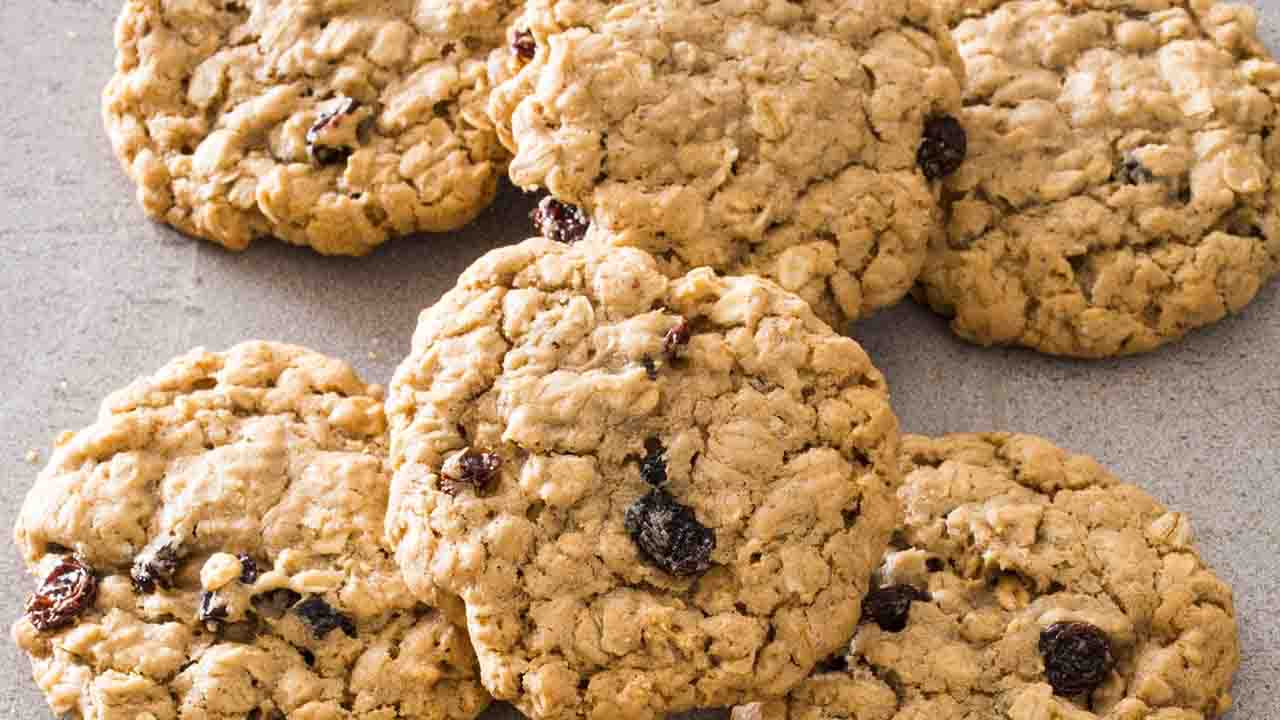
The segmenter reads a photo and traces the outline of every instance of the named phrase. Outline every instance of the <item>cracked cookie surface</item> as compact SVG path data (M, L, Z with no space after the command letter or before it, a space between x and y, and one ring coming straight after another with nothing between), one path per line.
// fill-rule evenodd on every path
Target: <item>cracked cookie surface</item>
M38 598L66 595L66 569L87 566L93 591L52 606L63 613L30 612L13 626L14 640L31 659L35 678L54 713L79 720L277 720L285 717L310 720L470 720L489 704L464 628L411 595L381 538L388 491L382 388L364 384L347 364L292 346L254 342L220 353L193 351L107 398L94 425L59 437L51 459L26 499L16 526L16 542L33 574L55 577L28 607L48 610Z
M1231 589L1205 566L1196 551L1187 517L1167 510L1138 487L1120 482L1091 458L1070 454L1037 437L993 434L904 439L902 502L905 519L877 575L875 585L909 587L923 594L911 603L903 628L863 622L846 653L806 680L786 700L735 707L733 720L958 720L977 717L1019 720L1201 720L1227 712L1232 675L1240 663ZM1062 632L1092 627L1074 638L1105 638L1112 662L1095 664L1077 687L1063 681Z
M934 16L933 3L922 0L719 1L675 0L533 0L511 29L512 50L490 70L496 86L488 106L503 141L515 154L509 174L517 186L545 188L559 200L582 207L613 243L644 248L659 256L671 277L703 265L731 274L760 274L811 302L819 316L837 327L897 301L909 291L923 264L929 237L942 228L936 189L921 168L951 169L919 156L928 121L959 112L962 66L944 26Z
M394 376L388 400L394 477L386 530L409 586L429 596L440 591L462 597L486 688L534 718L657 718L668 712L780 696L847 640L859 617L858 603L894 523L898 432L883 378L860 347L819 321L803 300L760 278L722 277L705 268L669 280L651 256L636 249L535 240L490 253L470 268L440 302L422 313L409 355Z
M963 122L970 137L969 159L948 182L950 209L947 232L932 251L921 278L920 295L964 338L982 344L1020 344L1046 353L1094 358L1146 352L1244 308L1280 266L1280 135L1276 133L1280 69L1258 39L1256 14L1248 7L1202 0L1085 1L1042 0L987 2L956 3L954 35L968 67Z
M103 93L103 116L115 152L136 186L144 211L182 231L239 250L260 237L271 236L327 254L362 255L393 235L453 230L472 220L491 200L508 159L486 116L488 55L503 43L506 18L516 10L515 0L376 0L368 3L345 0L128 0L116 24L116 73Z

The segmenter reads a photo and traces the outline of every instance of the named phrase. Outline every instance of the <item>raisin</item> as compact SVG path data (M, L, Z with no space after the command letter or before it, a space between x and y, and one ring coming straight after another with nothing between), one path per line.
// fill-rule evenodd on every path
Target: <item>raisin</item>
M356 638L356 627L349 617L335 610L319 596L310 596L293 607L293 611L300 617L309 628L314 638L320 640L324 638L335 629L341 629L348 637Z
M711 566L711 555L717 544L713 531L699 523L691 509L680 504L668 493L660 489L655 489L639 499L627 509L624 519L625 528L645 559L663 571L676 576L695 576L706 572Z
M967 155L967 133L959 121L953 116L944 114L931 117L926 121L922 141L917 153L917 164L927 179L936 180L952 174L960 167Z
M239 580L242 584L250 585L257 581L259 570L256 563L253 558L246 554L242 554L237 556L242 568Z
M172 589L174 577L177 571L180 558L175 547L167 543L149 555L144 554L135 559L130 575L135 590L141 594L149 594L155 591L157 586L164 589Z
M874 621L883 631L897 633L905 629L908 622L911 603L915 601L929 601L931 597L929 593L908 585L891 585L872 590L864 599L862 608L863 618Z
M468 487L480 495L491 491L502 463L502 459L498 455L490 453L479 453L469 448L459 460L460 477L445 477L441 479L440 489L448 495L455 496Z
M647 375L650 380L657 380L659 376L658 368L655 362L649 357L642 358L642 365L645 369Z
M691 338L691 331L687 320L681 318L677 325L670 329L665 336L663 342L664 353L667 355L668 359L674 359L678 356L680 349L688 344Z
M537 47L536 42L532 34L529 30L520 30L515 33L511 46L512 52L523 62L531 61L535 57Z
M200 606L198 610L198 620L209 626L218 626L229 618L227 607L218 598L214 592L205 591L201 595Z
M820 674L842 672L847 671L849 667L847 655L837 654L829 657L819 662L815 667L815 673Z
M270 619L278 619L284 616L285 612L301 600L301 595L289 589L277 589L252 597L252 603L259 614Z
M659 487L665 484L668 480L665 456L665 449L657 438L646 439L646 456L640 461L640 476L648 484L654 487Z
M1082 622L1060 622L1049 626L1040 633L1039 649L1044 661L1046 678L1056 694L1062 696L1073 696L1093 691L1108 677L1114 665L1110 641L1105 633L1096 626Z
M1228 233L1241 237L1252 238L1265 238L1265 231L1254 221L1247 217L1241 216L1236 216L1227 219L1226 229Z
M91 568L75 556L65 556L51 571L35 594L28 598L25 608L26 617L38 631L47 632L73 624L80 615L93 605L96 598L98 582Z
M945 564L942 559L935 557L931 557L926 560L926 569L932 573L940 572L945 569Z
M352 148L345 146L339 146L333 147L317 144L309 144L309 153L317 165L330 165L339 164L346 161L353 151Z
M345 146L331 146L323 143L320 138L324 132L337 126L345 117L349 116L359 108L359 102L353 98L345 97L334 108L321 114L317 120L306 134L308 153L313 161L320 165L334 164L345 161L353 152L352 148Z
M1155 175L1134 156L1128 153L1123 159L1120 167L1116 173L1116 179L1128 185L1136 185L1149 183L1155 181Z
M590 223L584 213L577 207L561 202L550 196L543 198L530 216L536 229L546 239L567 244L572 244L584 239Z

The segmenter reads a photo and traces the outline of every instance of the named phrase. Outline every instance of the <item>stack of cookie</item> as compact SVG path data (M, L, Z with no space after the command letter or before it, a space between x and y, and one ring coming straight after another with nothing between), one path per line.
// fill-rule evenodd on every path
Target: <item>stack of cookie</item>
M542 236L485 255L422 317L385 396L342 362L294 346L252 341L222 353L194 351L107 399L92 427L61 436L17 523L17 544L41 584L13 631L54 711L86 720L473 719L496 697L537 720L652 718L694 709L732 707L734 719L1192 720L1226 713L1239 651L1231 591L1198 557L1188 520L1090 460L1025 434L901 437L885 379L856 341L832 330L917 292L966 338L1088 358L1147 351L1242 307L1280 266L1280 136L1275 136L1280 70L1260 45L1250 10L1209 0L828 0L786 1L592 0L220 3L129 0L118 27L119 72L106 91L107 127L148 211L181 229L238 248L264 234L334 253L363 253L392 234L457 227L482 209L504 168L516 184L549 192L533 218Z

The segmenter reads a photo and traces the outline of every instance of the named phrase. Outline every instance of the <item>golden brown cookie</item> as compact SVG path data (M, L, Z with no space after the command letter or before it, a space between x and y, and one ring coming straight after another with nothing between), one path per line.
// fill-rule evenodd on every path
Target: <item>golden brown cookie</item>
M858 603L894 522L898 432L883 378L860 347L819 321L803 300L758 277L722 277L706 268L669 280L646 252L591 243L570 246L540 239L492 252L472 266L441 301L422 313L409 355L395 374L388 401L395 475L386 529L408 583L427 598L441 591L461 597L487 689L535 718L657 718L667 713L783 694L846 640L858 621Z
M1197 553L1187 517L1168 510L1137 487L1120 482L1091 458L1069 453L1040 438L1025 435L991 434L904 438L901 500L906 518L874 580L877 587L863 601L864 619L847 652L835 655L784 700L735 708L733 720L956 720L978 718L1022 720L1200 720L1226 713L1240 650L1230 588L1207 568Z
M969 159L947 183L951 200L947 231L934 246L921 279L921 297L951 321L957 335L981 344L1018 344L1051 354L1095 358L1146 352L1244 308L1280 266L1280 133L1276 133L1280 69L1258 39L1256 14L1249 7L1203 0L1165 0L1138 3L1107 0L988 0L960 3L954 35L969 67L962 118L970 140Z
M464 628L410 594L381 538L389 485L381 387L365 385L348 365L295 346L253 342L219 353L196 350L107 398L94 425L59 437L50 461L26 499L17 523L16 542L39 583L13 633L54 713L77 720L326 718L332 720L471 720L489 704Z
M508 160L484 112L490 90L485 69L489 53L503 43L506 17L517 8L516 0L373 0L266 0L259 2L127 0L116 25L116 73L104 92L104 118L115 152L138 189L138 198L147 214L188 233L239 251L259 237L272 236L328 254L363 255L392 235L453 230L469 222L490 202Z
M502 140L515 154L509 174L519 187L547 189L557 200L581 207L615 244L643 248L657 255L672 278L703 265L728 274L763 275L812 303L818 316L837 327L897 301L910 290L923 264L929 237L941 230L937 180L954 170L964 157L964 132L953 116L959 112L962 68L949 35L928 0L822 0L809 2L664 0L532 0L511 33L513 51L490 72L498 83L489 106Z

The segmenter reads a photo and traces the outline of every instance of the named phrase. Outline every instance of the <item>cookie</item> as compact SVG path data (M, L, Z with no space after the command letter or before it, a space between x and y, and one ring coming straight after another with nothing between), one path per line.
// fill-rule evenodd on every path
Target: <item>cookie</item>
M271 0L250 3L207 0L127 0L116 26L117 71L103 93L104 119L115 153L138 188L138 199L148 214L188 233L239 251L261 236L272 236L328 254L363 255L393 235L453 230L472 220L491 201L508 158L486 116L488 54L503 43L505 17L514 11L516 0L425 0L355 3L342 0Z
M581 207L615 244L644 248L659 256L671 277L703 265L730 274L760 274L812 303L820 317L837 326L897 301L910 290L923 264L930 236L941 231L937 180L954 170L964 156L964 131L953 117L960 109L962 67L946 29L927 0L823 0L802 3L681 0L532 0L511 30L510 51L490 72L497 85L488 106L503 141L515 154L509 177L524 188L546 188L557 200Z
M781 695L848 639L859 617L858 604L894 523L898 433L884 380L860 347L819 321L804 301L759 278L718 276L706 268L668 280L652 257L638 250L591 243L570 246L539 239L492 252L466 271L456 288L422 314L409 355L395 374L388 399L394 473L386 530L409 586L427 597L438 592L461 597L486 688L534 718L657 718L666 713Z
M1091 458L1068 453L1039 438L1025 435L994 434L904 439L902 503L906 518L876 576L877 588L863 601L865 618L846 653L834 657L784 700L734 708L733 720L959 720L963 718L1006 718L1010 720L1202 720L1228 711L1232 676L1239 663L1239 644L1230 588L1204 565L1196 551L1187 517L1166 509L1138 487L1121 482Z
M405 719L470 720L489 704L464 629L449 619L462 614L433 608L411 595L381 539L389 484L381 387L365 385L348 365L298 347L253 341L219 354L196 350L107 398L96 421L83 431L60 435L49 463L28 495L17 522L16 542L39 585L12 631L53 711L70 718L100 720Z
M946 231L931 253L921 278L921 297L951 321L957 335L979 344L1017 344L1055 355L1098 358L1146 352L1243 309L1280 266L1280 137L1276 132L1280 69L1258 39L1256 14L1250 8L1205 0L1140 2L1040 0L961 4L954 34L969 71L962 120L969 137L969 159L946 183L952 201Z

